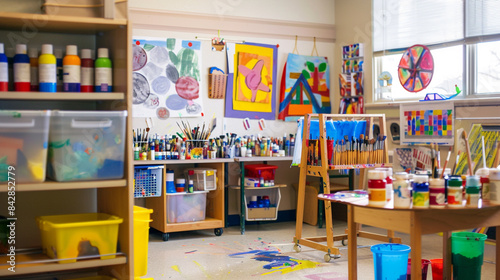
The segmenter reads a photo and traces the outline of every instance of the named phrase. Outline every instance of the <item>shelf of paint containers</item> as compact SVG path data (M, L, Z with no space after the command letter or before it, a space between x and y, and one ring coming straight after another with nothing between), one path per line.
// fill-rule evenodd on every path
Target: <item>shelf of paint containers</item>
M97 59L94 60L94 50L88 49L82 49L78 57L78 47L75 45L67 45L65 49L65 56L62 49L54 49L53 44L43 44L40 48L23 44L17 44L15 49L4 49L3 43L0 43L0 92L5 91L30 92L113 92L112 69L112 62L109 58L109 52L107 48L97 48Z

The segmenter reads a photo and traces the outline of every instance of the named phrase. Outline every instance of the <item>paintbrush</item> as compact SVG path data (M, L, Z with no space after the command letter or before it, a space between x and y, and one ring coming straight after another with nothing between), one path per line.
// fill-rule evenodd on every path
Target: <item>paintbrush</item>
M462 136L465 141L466 150L468 163L469 175L473 175L473 169L471 157L470 149L468 141L467 132L466 134L465 129L462 133Z
M445 170L450 158L452 149L452 146L450 146L449 149L449 151L445 162L443 166L442 172L441 173L440 178L443 179L444 177Z
M486 152L484 140L484 136L483 135L481 139L482 143L482 150L483 166L484 168L488 168L486 162Z
M497 140L496 144L497 148L495 160L493 164L492 168L498 168L498 166L500 162L500 144Z

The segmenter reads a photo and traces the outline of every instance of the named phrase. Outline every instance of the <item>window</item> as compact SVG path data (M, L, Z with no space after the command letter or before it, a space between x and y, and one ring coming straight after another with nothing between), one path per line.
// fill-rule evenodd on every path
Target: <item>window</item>
M414 100L423 98L426 93L440 93L446 95L455 94L455 84L467 95L494 94L500 94L500 16L500 1L490 0L373 0L373 26L374 74L375 79L385 70L393 76L392 93L392 100ZM415 44L420 44L428 46L434 58L434 72L432 80L427 88L417 93L408 92L399 83L397 68L404 50ZM379 84L375 80L374 85L376 92L374 100L388 99L386 95L380 94L381 90Z

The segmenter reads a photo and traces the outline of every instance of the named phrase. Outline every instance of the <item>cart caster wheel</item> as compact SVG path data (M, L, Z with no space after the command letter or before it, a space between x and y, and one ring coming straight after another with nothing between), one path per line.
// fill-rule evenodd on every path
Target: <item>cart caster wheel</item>
M301 246L296 244L293 246L294 251L298 252L297 253L301 252Z
M214 232L216 236L221 236L223 233L223 229L221 228L218 228L214 229Z
M164 241L168 241L169 239L169 233L163 233L162 236L162 240Z
M347 246L347 240L346 239L342 239L341 243L342 243L343 246Z
M326 262L330 262L331 258L332 258L331 255L327 253L327 254L324 255L324 261Z

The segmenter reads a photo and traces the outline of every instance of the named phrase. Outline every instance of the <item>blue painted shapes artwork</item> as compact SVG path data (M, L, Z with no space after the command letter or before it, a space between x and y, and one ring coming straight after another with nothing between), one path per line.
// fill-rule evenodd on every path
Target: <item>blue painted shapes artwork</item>
M196 117L203 116L203 106L202 97L200 93L201 77L200 71L201 67L201 41L183 40L172 38L154 38L138 37L133 39L133 59L132 63L133 69L133 117L156 117L160 119L166 119L170 117Z

